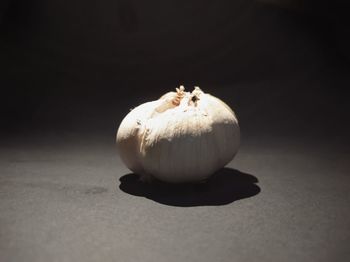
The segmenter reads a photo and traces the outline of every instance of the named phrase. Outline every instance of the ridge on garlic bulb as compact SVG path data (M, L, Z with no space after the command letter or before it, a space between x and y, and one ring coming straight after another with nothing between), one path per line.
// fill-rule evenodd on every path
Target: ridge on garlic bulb
M184 87L180 86L175 92L168 92L157 100L142 104L132 110L122 121L119 127L116 138L117 144L121 158L128 168L135 173L140 175L143 180L149 180L153 178L172 183L193 182L200 182L205 180L218 170L230 162L237 153L240 141L240 131L237 119L231 108L221 100L209 94L204 93L198 86L191 92L186 92Z

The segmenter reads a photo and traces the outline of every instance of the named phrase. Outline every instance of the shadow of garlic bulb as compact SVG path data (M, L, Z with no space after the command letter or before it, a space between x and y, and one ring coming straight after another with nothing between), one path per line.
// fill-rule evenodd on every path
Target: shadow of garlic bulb
M204 93L198 86L191 92L185 92L184 86L180 86L175 92L170 92L155 101L145 103L135 108L122 120L117 133L117 144L121 158L128 168L141 176L141 179L148 181L155 178L165 182L177 183L188 182L200 182L205 180L218 170L230 162L234 157L238 150L240 139L240 132L237 119L231 108L221 100L209 94Z

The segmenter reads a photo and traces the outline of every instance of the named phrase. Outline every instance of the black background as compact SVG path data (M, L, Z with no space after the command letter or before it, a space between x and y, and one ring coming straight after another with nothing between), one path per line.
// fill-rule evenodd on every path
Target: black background
M30 129L78 129L83 125L92 128L92 122L100 121L101 130L109 128L112 120L118 122L127 109L147 100L153 99L183 83L190 91L196 85L228 102L237 112L242 121L242 129L247 132L254 132L249 126L263 128L267 132L298 131L322 135L322 127L326 126L333 130L347 132L349 67L349 22L346 5L340 1L266 1L256 3L251 1L188 1L184 2L168 1L93 1L85 2L77 0L66 3L59 1L34 1L8 0L2 3L1 22L1 107L2 131L15 132L26 132ZM287 125L283 130L275 129L282 125Z
M349 256L349 150L350 18L346 1L286 0L186 0L116 0L86 1L3 0L0 4L0 131L0 255L9 261L138 261L301 261L340 261ZM238 116L242 135L241 148L237 157L206 186L193 188L189 185L180 188L159 184L151 186L140 183L134 173L130 174L117 156L115 145L115 134L120 122L130 109L144 102L156 99L182 83L190 91L195 85L223 100L232 107Z

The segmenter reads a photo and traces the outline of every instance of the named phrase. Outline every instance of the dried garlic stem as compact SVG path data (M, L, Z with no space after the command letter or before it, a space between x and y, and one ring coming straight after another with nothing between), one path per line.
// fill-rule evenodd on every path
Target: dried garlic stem
M176 106L178 106L180 103L182 99L185 95L185 89L183 85L182 85L178 88L176 88L177 93L175 98L172 100L172 104Z

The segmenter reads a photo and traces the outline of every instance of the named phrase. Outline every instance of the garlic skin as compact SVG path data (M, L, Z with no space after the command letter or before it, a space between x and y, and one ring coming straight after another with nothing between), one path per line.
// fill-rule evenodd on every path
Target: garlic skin
M184 87L180 86L175 92L170 92L164 95L158 100L142 104L131 111L122 121L119 127L116 138L117 144L121 158L128 168L135 173L141 175L142 180L149 180L154 177L165 182L177 183L190 182L200 182L205 180L232 160L238 151L240 140L240 131L237 119L231 108L221 100L209 94L204 93L198 86L191 92L185 92Z

